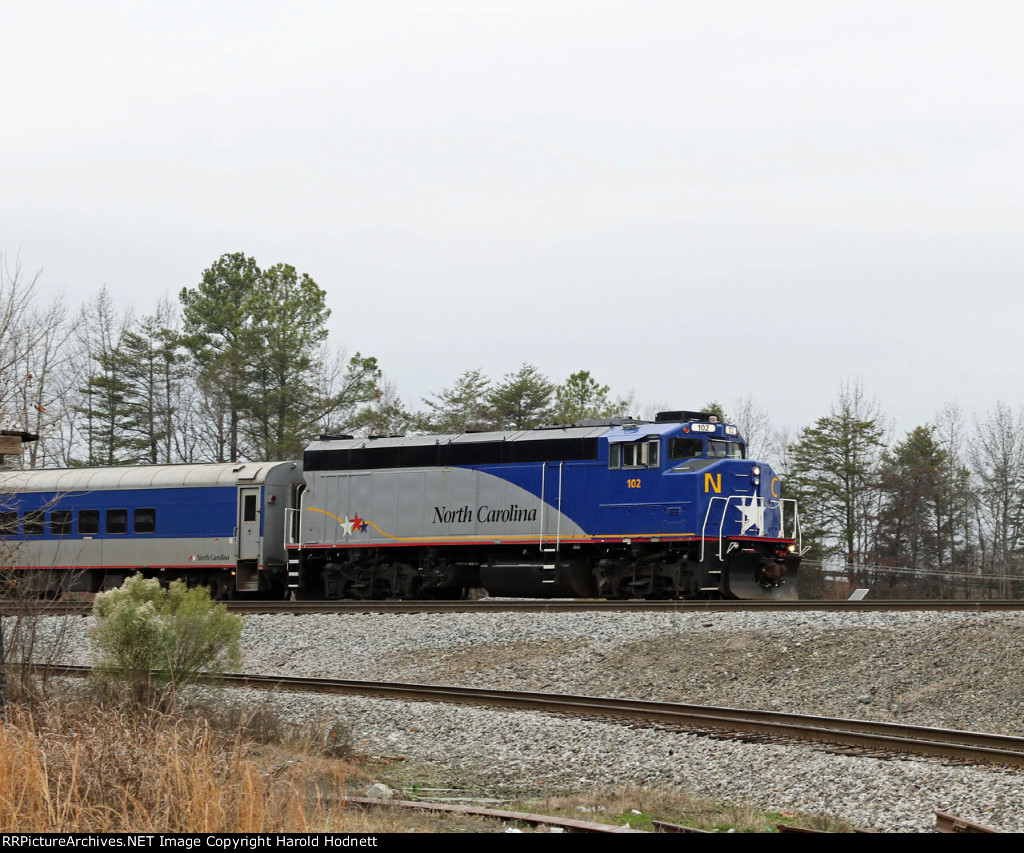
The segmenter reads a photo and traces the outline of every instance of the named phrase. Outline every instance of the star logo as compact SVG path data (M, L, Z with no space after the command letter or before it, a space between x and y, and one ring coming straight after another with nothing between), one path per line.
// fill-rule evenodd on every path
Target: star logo
M742 499L739 505L742 514L740 535L744 535L752 528L756 528L759 534L763 529L764 513L764 508L763 504L759 503L757 497L750 497L744 502Z
M344 519L339 521L341 528L346 539L357 532L365 532L370 525L356 513L351 519L346 515Z

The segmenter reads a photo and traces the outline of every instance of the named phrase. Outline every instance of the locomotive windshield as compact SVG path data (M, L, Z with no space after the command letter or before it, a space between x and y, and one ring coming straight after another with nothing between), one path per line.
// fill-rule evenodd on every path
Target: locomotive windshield
M672 460L699 457L703 456L703 440L695 438L669 438L669 458Z
M668 443L669 459L674 460L703 457L705 453L704 440L697 438L671 438ZM706 447L706 455L710 458L723 458L740 459L745 458L745 451L743 443L714 439L708 439Z
M710 439L707 443L707 455L712 458L726 458L741 459L745 457L744 450L742 443Z

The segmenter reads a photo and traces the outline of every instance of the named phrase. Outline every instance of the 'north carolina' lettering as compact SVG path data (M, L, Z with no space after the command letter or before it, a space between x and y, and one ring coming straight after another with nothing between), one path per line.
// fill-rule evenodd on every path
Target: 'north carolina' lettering
M508 507L503 509L492 509L485 505L478 508L477 517L477 522L504 522L537 521L537 510L520 508L516 503Z
M475 514L475 520L479 523L505 523L531 521L536 521L538 516L538 510L534 508L523 508L516 504L501 508L492 508L486 505L478 507ZM446 506L434 506L433 524L443 524L466 523L474 520L474 514L472 509L468 504L457 509L450 509Z
M440 507L434 506L435 514L432 524L441 523L445 524L458 523L464 523L472 520L472 509L468 504L456 510L450 510L445 506Z

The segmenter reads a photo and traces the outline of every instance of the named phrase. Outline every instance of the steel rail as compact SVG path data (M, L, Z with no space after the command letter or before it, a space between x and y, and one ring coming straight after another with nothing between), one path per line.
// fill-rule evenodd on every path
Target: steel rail
M973 822L941 811L936 811L936 829L938 833L954 834L967 833L999 833L1000 830Z
M498 708L619 719L707 734L711 731L778 739L811 741L888 753L927 755L969 762L1024 767L1024 738L1012 736L860 720L823 717L800 714L640 700L453 686L235 673L202 677L202 681L233 686L294 692L339 693L400 700L481 705ZM87 675L91 670L87 667L47 665L50 674Z
M574 819L497 809L415 801L376 799L349 796L343 798L343 802L361 806L394 807L468 816L478 816L492 819L525 823L533 825L557 827L573 832L605 833L612 834L639 833L647 834L646 831L629 827Z
M229 611L246 614L283 614L292 615L315 614L411 613L568 612L681 612L685 613L818 611L823 612L888 612L909 611L932 612L1011 612L1024 610L1024 600L939 601L935 600L795 601L688 601L675 600L657 601L633 600L622 601L600 600L510 600L470 601L322 601L295 602L285 601L224 601ZM45 616L88 615L92 612L92 602L76 601L0 601L0 614L11 615L22 613Z

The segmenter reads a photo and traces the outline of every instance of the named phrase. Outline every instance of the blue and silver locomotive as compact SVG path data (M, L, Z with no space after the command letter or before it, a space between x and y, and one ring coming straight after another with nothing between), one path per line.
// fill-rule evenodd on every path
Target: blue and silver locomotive
M796 598L795 572L799 564L799 530L795 502L782 499L779 480L769 466L746 458L746 446L737 428L700 413L664 412L653 422L619 419L520 431L366 439L322 436L304 454L304 488L288 529L299 534L289 545L291 586L300 593L335 598L458 597L471 587L483 587L491 596L641 598Z
M38 592L95 591L117 585L131 572L208 586L218 598L245 592L318 598L459 598L480 587L493 596L639 598L795 598L800 538L795 503L782 499L778 478L766 464L746 459L746 447L737 429L696 412L667 412L653 422L619 419L519 431L373 438L323 437L306 448L303 462L257 462L0 472L0 545L3 567L30 577Z

